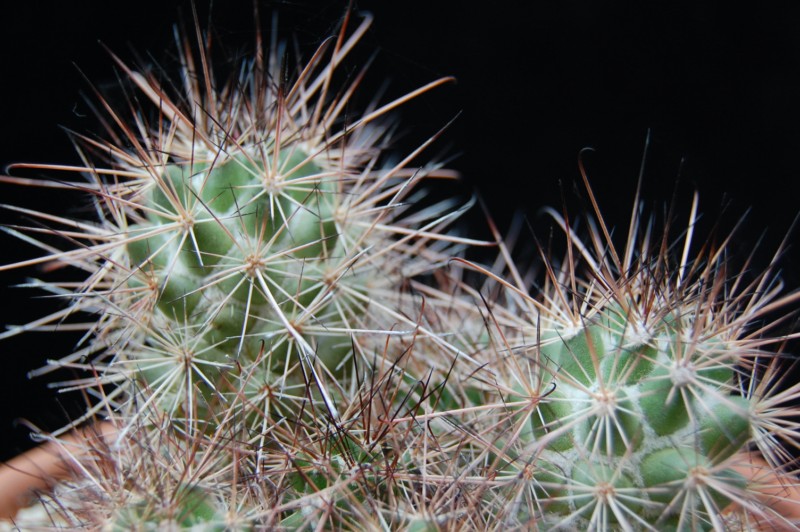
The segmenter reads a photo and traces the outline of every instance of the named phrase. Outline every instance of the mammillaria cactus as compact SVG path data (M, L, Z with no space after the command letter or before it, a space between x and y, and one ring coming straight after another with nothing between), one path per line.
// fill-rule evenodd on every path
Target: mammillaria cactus
M67 169L84 177L83 183L1 176L4 183L74 188L91 195L100 219L90 222L25 211L53 226L69 245L64 251L37 239L37 227L7 230L46 251L44 256L0 269L55 263L85 271L84 283L34 282L70 302L67 308L2 337L76 320L87 336L75 352L45 368L71 368L87 375L60 386L83 390L95 400L75 426L90 419L103 420L98 437L82 443L47 435L75 470L75 476L58 484L25 522L72 528L119 530L401 529L734 530L763 526L796 526L767 499L779 477L755 477L748 456L758 450L776 475L800 441L793 419L800 384L783 381L780 345L789 336L776 333L799 294L785 294L771 270L756 276L728 271L727 238L718 246L707 245L692 257L696 202L683 237L656 236L654 220L643 221L637 197L626 248L618 250L586 181L595 214L584 233L554 213L567 238L565 260L549 258L534 239L516 238L518 247L543 253L544 277L522 271L495 229L499 257L492 267L463 259L460 248L481 242L446 232L462 211L453 200L428 206L414 194L422 178L453 175L433 165L419 167L416 158L438 135L393 164L386 155L392 132L383 119L398 106L450 80L443 78L389 103L374 102L358 119L346 114L365 72L361 70L340 87L338 69L369 26L369 16L352 29L354 14L346 15L339 34L323 43L308 62L292 70L274 41L221 84L211 60L210 40L199 31L198 53L185 37L178 38L182 72L171 84L148 68L135 69L113 56L133 93L130 112L117 109L98 93L109 140L77 136L85 166ZM786 487L799 484L792 476L780 473ZM17 165L59 171L63 166Z
M401 100L374 107L357 120L346 121L342 115L362 76L357 76L342 93L329 87L337 67L370 25L369 17L349 36L343 27L340 41L327 40L291 84L281 83L281 60L276 49L242 65L241 73L219 88L207 61L211 49L201 49L201 58L194 58L187 43L181 43L185 93L174 94L152 72L143 74L116 62L151 105L135 111L136 131L128 126L119 112L108 107L112 135L121 134L131 144L125 148L82 137L83 149L103 152L105 165L80 167L91 183L83 186L98 198L103 220L70 237L88 243L75 249L50 254L26 264L56 261L77 265L92 274L67 313L100 312L96 336L79 356L90 356L103 377L87 384L116 383L116 394L124 394L123 380L147 386L149 399L176 418L189 415L207 422L206 401L224 401L228 392L254 394L266 382L285 390L313 381L326 410L336 411L323 380L326 374L342 373L352 355L352 331L363 328L370 296L400 283L398 275L413 275L438 256L431 250L426 258L411 256L409 249L439 235L429 229L448 225L455 213L426 220L424 214L403 220L405 198L434 168L406 168L418 151L393 166L381 168L381 144L389 141L389 128L376 123ZM444 78L403 97L404 101L448 81ZM246 375L249 383L230 382L229 391L221 383ZM369 308L372 319L381 311Z
M717 247L709 243L690 261L696 202L677 258L670 250L678 245L667 234L654 238L654 220L642 224L640 205L635 207L626 249L618 252L601 217L590 221L589 239L578 239L560 215L552 213L567 235L568 254L563 263L550 262L540 293L528 295L528 285L512 263L500 271L483 270L506 294L484 310L496 347L485 352L483 395L473 406L496 404L495 416L481 420L483 439L494 433L493 462L513 498L507 502L515 520L526 515L542 529L638 529L713 530L792 525L760 501L759 482L745 476L748 449L758 449L776 468L799 445L791 420L797 398L797 383L780 392L782 357L764 349L781 345L787 338L767 335L785 315L768 320L769 313L797 299L797 293L780 297L781 284L766 272L746 280L746 272L730 274L724 253L730 237Z

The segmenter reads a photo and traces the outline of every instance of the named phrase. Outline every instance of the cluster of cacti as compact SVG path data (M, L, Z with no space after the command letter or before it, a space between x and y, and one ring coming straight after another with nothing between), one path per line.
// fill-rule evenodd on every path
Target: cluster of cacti
M75 455L76 475L39 503L39 518L65 528L238 530L331 528L428 530L449 529L703 530L791 524L766 499L770 481L748 475L748 453L759 450L776 470L800 440L792 418L800 384L782 382L781 356L767 351L786 337L770 336L797 294L784 295L770 272L749 278L726 271L725 245L705 248L691 261L693 216L677 261L669 234L654 238L654 222L641 223L637 198L627 247L619 254L598 211L584 241L557 215L567 237L565 260L546 259L542 279L520 272L498 235L499 260L487 268L459 257L462 247L478 243L447 232L462 210L452 202L425 206L416 184L439 168L411 166L429 142L392 166L384 157L391 130L383 119L394 107L447 81L441 79L389 104L375 103L357 120L345 116L362 74L338 89L337 68L369 26L368 18L349 34L347 24L289 77L278 49L261 50L227 84L220 84L211 67L208 41L199 42L199 58L180 40L183 94L154 74L116 61L140 95L129 118L103 100L110 141L79 137L86 164L78 170L87 181L76 186L92 194L102 219L94 223L32 213L57 226L72 247L61 252L45 243L46 256L4 268L56 262L88 271L87 281L70 293L57 283L41 283L69 299L68 308L9 335L95 314L82 346L54 365L86 372L85 377L61 386L86 390L96 400L81 420L102 419L114 426L113 434ZM2 181L30 185L29 179L5 176Z

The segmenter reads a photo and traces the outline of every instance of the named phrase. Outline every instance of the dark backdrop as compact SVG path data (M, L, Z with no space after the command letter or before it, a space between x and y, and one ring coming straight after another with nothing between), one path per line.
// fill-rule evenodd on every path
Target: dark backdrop
M411 104L402 111L402 125L409 133L399 140L400 149L409 149L461 113L430 155L454 155L450 164L464 175L459 191L465 198L477 190L501 228L507 227L514 213L525 213L535 228L549 223L538 214L543 205L582 207L578 162L582 148L594 149L582 156L609 223L624 229L649 132L650 143L643 180L645 202L661 210L677 187L678 214L687 212L691 194L697 189L705 217L699 226L702 235L722 215L728 227L751 208L734 250L747 253L764 233L764 250L773 251L797 213L798 147L800 143L800 31L800 7L788 1L736 7L722 1L606 2L572 0L524 3L526 7L493 8L487 3L471 9L462 1L360 1L357 7L374 12L376 21L354 66L379 52L364 89L363 103L388 80L387 96L399 94L442 75L455 75L459 81ZM81 97L90 88L83 76L100 86L113 85L116 74L100 41L126 60L147 51L160 60L167 58L178 9L191 16L187 1L135 1L127 12L116 2L15 2L0 8L3 30L0 34L0 164L21 161L79 163L62 127L84 132L100 130ZM11 422L21 416L51 429L79 410L46 389L43 379L27 382L24 372L67 350L71 339L31 335L0 342L0 459L28 445L25 429ZM283 29L293 31L307 52L336 26L345 2L298 2L260 3L263 17L278 9ZM215 18L220 34L232 49L247 50L252 41L252 1L217 1ZM0 275L1 323L20 323L44 311L46 304L29 301L24 290L4 288L37 273L30 270ZM33 193L0 187L0 201L58 210L72 208L64 196ZM0 234L0 263L31 255L29 247ZM798 252L791 249L782 263L789 286L800 286ZM481 213L467 219L475 231L482 231ZM10 223L20 218L2 210L0 222ZM208 16L206 2L198 1L202 19ZM768 252L755 261L764 265L771 258Z

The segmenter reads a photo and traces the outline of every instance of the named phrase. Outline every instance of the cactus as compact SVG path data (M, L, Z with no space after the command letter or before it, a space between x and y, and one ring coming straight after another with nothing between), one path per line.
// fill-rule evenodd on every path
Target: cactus
M187 84L186 94L174 94L152 73L138 73L116 58L117 64L154 107L135 111L142 135L136 136L113 109L108 113L132 145L126 149L81 138L87 149L100 147L108 154L103 166L82 168L92 183L87 187L103 205L101 222L72 237L86 243L77 249L50 254L32 263L54 261L75 264L92 274L66 315L97 311L102 315L95 339L82 352L102 374L99 382L85 383L91 388L108 383L117 385L115 401L126 393L124 382L147 388L148 399L175 419L184 418L189 425L205 424L211 414L208 405L229 405L233 395L246 402L264 401L264 384L277 388L282 399L267 407L279 416L305 398L306 383L315 382L314 398L335 418L334 397L324 380L340 378L353 365L352 331L366 328L378 331L380 306L369 306L374 294L394 289L404 276L421 273L445 255L431 247L426 257L413 258L411 251L436 235L457 213L426 219L423 213L404 219L404 201L420 180L436 168L405 168L417 152L395 165L380 169L381 145L390 141L388 124L377 124L399 101L374 108L350 124L341 115L359 82L358 76L342 93L330 95L328 85L334 70L369 26L369 17L343 42L326 42L288 86L279 85L281 63L276 50L242 66L241 74L219 89L195 65L204 64L211 51L205 42L201 60L184 51L182 76L197 81ZM445 77L400 99L410 99L448 81ZM86 369L72 360L65 365Z
M506 519L516 524L525 515L543 529L715 530L747 528L768 522L775 526L793 526L759 501L758 486L745 476L747 450L758 449L776 467L798 443L796 431L785 423L797 398L797 383L775 396L781 356L767 352L765 346L783 344L785 337L767 335L778 323L762 320L770 309L783 309L798 298L797 293L780 296L781 284L767 272L745 282L746 272L730 276L722 247L705 246L694 260L688 260L697 209L696 196L680 262L674 259L667 227L661 239L653 239L653 219L646 224L645 236L637 241L641 205L634 209L630 235L623 253L617 250L598 211L586 240L580 240L559 214L551 213L568 235L568 256L561 264L548 260L547 278L539 295L528 295L528 284L512 262L495 272L471 262L466 265L489 276L504 294L486 306L484 319L491 323L494 346L483 352L486 385L472 407L496 404L495 414L479 421L483 438L495 438L490 460L507 486ZM762 418L770 407L781 422Z
M89 275L80 287L45 281L32 283L68 299L69 307L32 324L11 329L0 338L96 315L76 351L37 373L60 367L87 372L85 377L58 385L96 397L85 416L48 439L90 419L102 419L114 429L80 452L65 452L78 473L40 501L53 525L94 529L405 529L719 530L794 524L770 504L768 482L748 473L747 454L758 449L776 473L800 440L792 418L800 384L783 383L779 326L799 294L785 294L771 269L754 278L728 272L726 245L704 247L690 260L697 202L682 241L654 237L654 220L643 222L637 198L625 248L618 251L586 181L595 211L585 238L559 215L552 214L567 236L565 260L544 256L544 278L527 273L513 259L515 251L493 228L500 256L491 267L462 258L462 248L483 243L447 232L464 209L452 201L427 206L413 193L423 177L453 175L435 165L410 166L438 134L396 164L385 164L391 130L383 120L397 106L450 80L445 77L387 104L374 103L358 120L343 117L363 73L335 91L336 70L370 25L368 16L351 33L348 14L336 39L328 40L286 83L278 48L260 51L225 85L214 78L209 40L200 39L198 58L180 38L183 94L152 72L114 60L138 94L129 119L100 96L107 117L109 142L78 136L86 164L77 170L88 182L73 187L92 196L101 219L93 223L27 212L57 226L71 247L61 251L18 228L7 231L46 250L45 256L1 269L49 263L76 267ZM29 178L3 176L4 183L31 185ZM33 183L64 188L63 181Z

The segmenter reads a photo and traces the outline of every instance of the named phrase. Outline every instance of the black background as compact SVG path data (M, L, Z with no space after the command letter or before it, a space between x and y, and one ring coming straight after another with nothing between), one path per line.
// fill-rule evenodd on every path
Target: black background
M678 215L685 215L693 192L699 191L704 218L698 226L701 236L721 217L730 228L748 208L752 208L733 249L740 254L750 251L763 234L763 252L754 267L765 266L798 211L797 187L800 138L800 5L788 2L733 3L704 1L632 2L565 1L524 3L525 8L453 1L360 1L356 7L374 12L376 20L350 67L355 69L374 52L378 54L362 93L362 105L389 80L386 98L404 93L440 76L455 75L458 81L403 108L399 151L411 149L458 115L430 156L454 155L449 165L462 173L459 194L480 193L501 229L507 227L514 213L525 213L534 227L550 227L538 212L545 205L582 207L578 162L582 148L594 149L582 157L609 224L624 230L649 130L650 142L643 181L645 202L660 211L677 188ZM81 96L91 90L86 78L102 88L113 87L117 73L100 42L128 61L137 51L169 64L173 25L180 11L191 21L188 1L142 1L131 3L61 1L5 4L0 10L0 165L19 161L80 163L62 126L82 133L101 130ZM11 422L22 416L50 429L78 410L46 389L44 379L28 382L24 372L69 349L69 339L29 335L0 342L0 458L8 457L29 444L24 428ZM335 29L344 9L344 2L260 2L267 28L271 12L278 10L286 35L293 31L306 54ZM217 2L213 16L222 45L245 52L252 47L252 0ZM21 323L44 312L45 304L29 300L30 292L5 287L38 273L32 269L0 274L1 323ZM62 212L75 207L65 195L36 193L2 185L0 201ZM35 254L26 245L0 234L0 264ZM800 286L798 251L791 248L781 263L788 287ZM478 212L467 220L481 234L482 215ZM0 223L19 221L19 216L0 210ZM200 17L206 21L209 6L198 0Z

